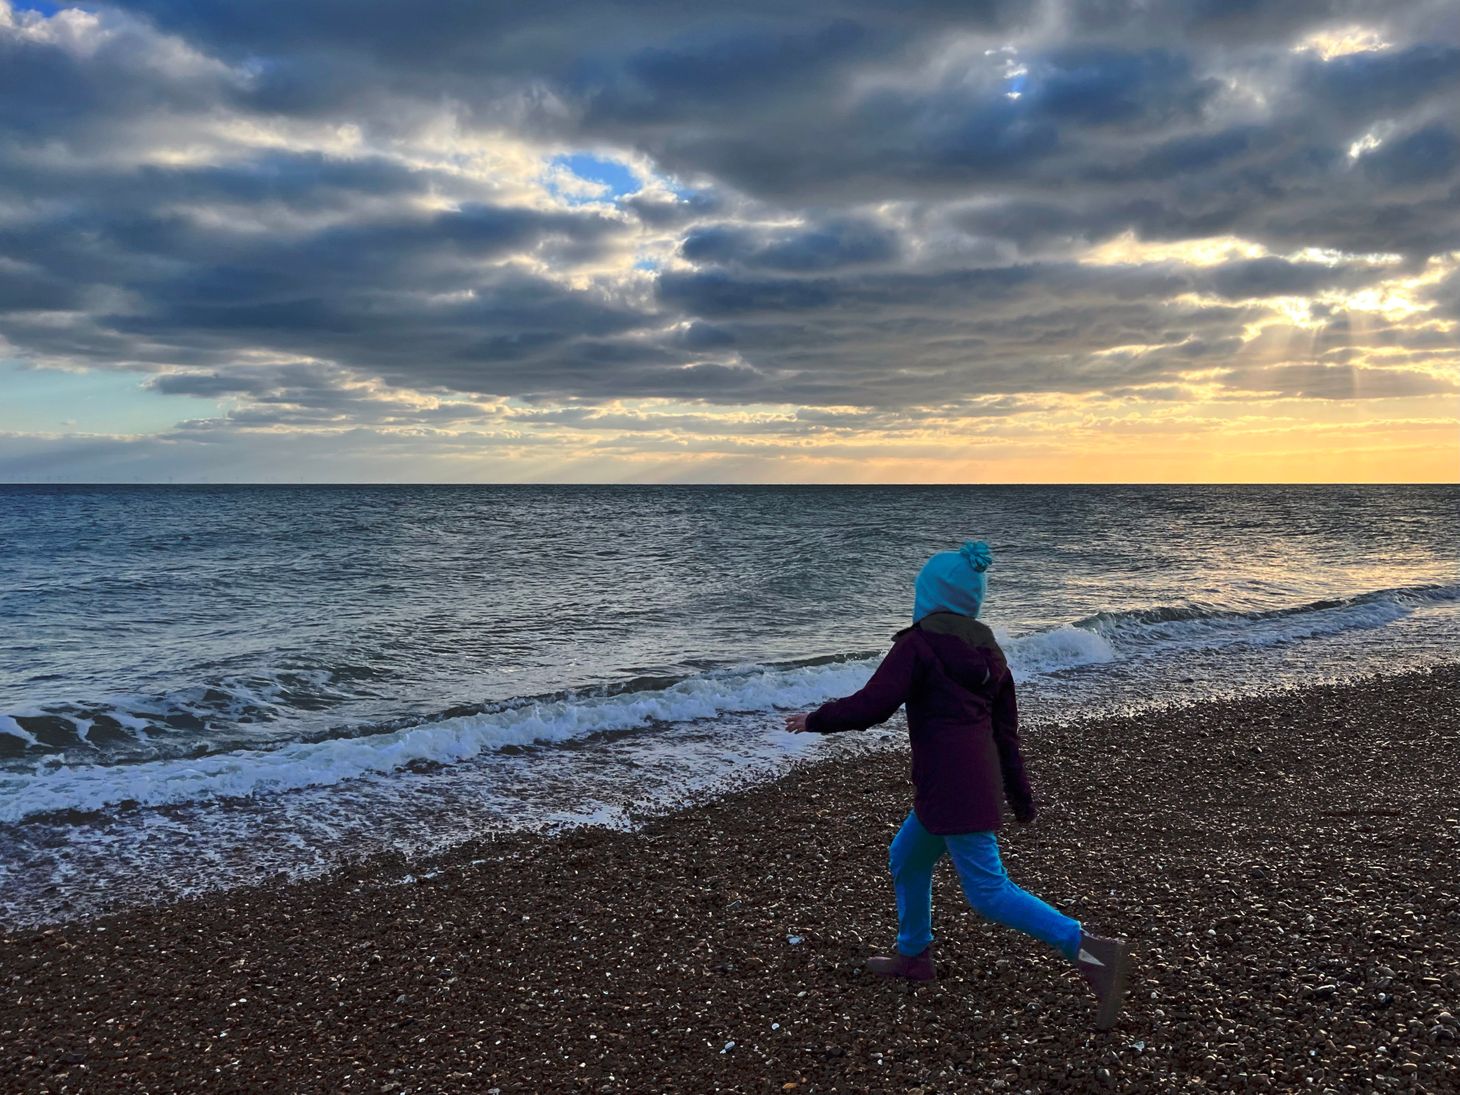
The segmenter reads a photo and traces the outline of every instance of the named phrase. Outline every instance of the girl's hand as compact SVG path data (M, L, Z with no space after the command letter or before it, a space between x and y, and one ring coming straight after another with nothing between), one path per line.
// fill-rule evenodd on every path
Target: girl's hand
M785 716L785 730L792 733L803 733L808 732L806 724L808 715L804 713L798 713Z

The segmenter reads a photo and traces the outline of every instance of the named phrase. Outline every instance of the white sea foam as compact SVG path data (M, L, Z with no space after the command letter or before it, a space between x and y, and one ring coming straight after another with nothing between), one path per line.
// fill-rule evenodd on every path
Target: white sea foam
M13 736L30 745L38 744L36 738L13 718L0 713L0 734L5 734Z
M106 713L122 728L144 742L148 737L147 733L156 718L162 717L157 713L149 713L145 716L138 716L119 709L113 708Z
M501 711L448 718L387 733L286 744L269 750L241 749L198 758L170 759L122 765L95 765L39 769L30 773L0 775L0 821L14 822L33 815L65 810L92 811L126 803L155 806L208 799L283 792L387 773L418 763L456 764L507 746L555 743L599 733L639 729L655 723L684 723L736 712L760 712L811 707L861 688L876 665L873 658L787 668L751 667L689 678L660 689L601 696L574 696L511 707ZM1034 674L1107 660L1115 656L1107 640L1092 633L1066 627L1005 641L1015 672Z
M1054 629L1011 638L996 629L998 639L1007 656L1011 669L1018 675L1040 674L1113 661L1117 656L1115 648L1103 635L1069 625L1064 625Z
M239 750L202 757L116 765L95 765L0 775L0 821L17 821L37 814L64 810L93 811L117 804L164 805L205 799L279 792L336 783L361 776L384 774L417 763L455 764L506 746L559 742L598 733L636 729L658 722L686 722L738 711L760 711L809 706L854 691L867 681L873 662L849 661L806 667L692 677L660 690L532 703L496 712L450 718L388 733L287 744L271 750Z
M1074 627L1113 641L1124 652L1157 646L1164 654L1187 649L1238 643L1248 646L1266 646L1348 631L1378 628L1403 618L1420 608L1460 601L1460 585L1437 585L1372 591L1351 598L1317 602L1275 610L1248 612L1209 610L1178 605L1102 614L1079 621Z
M54 766L0 775L0 823L58 811L93 811L128 803L150 806L283 792L382 775L419 763L453 765L510 746L556 743L597 734L708 719L735 712L749 713L810 707L860 688L876 664L873 658L786 668L747 667L692 677L659 689L529 702L490 712L441 719L389 732L284 744L272 749L237 749L198 758L175 758L116 765ZM1109 614L1022 636L999 635L1016 675L1029 677L1113 661L1153 650L1167 652L1237 643L1259 646L1384 624L1411 613L1417 606L1460 599L1460 587L1441 586L1387 591L1267 613L1207 613L1191 608L1161 608ZM5 718L0 732L34 740L21 726Z

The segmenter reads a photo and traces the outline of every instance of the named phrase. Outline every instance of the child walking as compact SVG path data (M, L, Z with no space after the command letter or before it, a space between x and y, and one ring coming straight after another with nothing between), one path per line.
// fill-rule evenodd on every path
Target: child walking
M899 926L895 954L870 958L867 966L878 975L933 980L931 908L933 869L945 853L951 857L970 905L984 917L1043 940L1073 963L1097 996L1096 1029L1108 1029L1115 1023L1125 991L1128 962L1127 942L1085 933L1080 923L1013 884L1002 867L995 833L1002 821L1000 803L1006 797L1017 821L1027 825L1037 813L1019 749L1014 681L990 628L976 619L984 600L991 551L984 541L970 541L959 550L935 553L916 577L913 625L897 634L894 645L864 688L851 696L826 703L811 713L786 716L786 727L793 732L829 733L864 729L885 721L906 703L912 758L913 808L891 844L889 860L897 902Z

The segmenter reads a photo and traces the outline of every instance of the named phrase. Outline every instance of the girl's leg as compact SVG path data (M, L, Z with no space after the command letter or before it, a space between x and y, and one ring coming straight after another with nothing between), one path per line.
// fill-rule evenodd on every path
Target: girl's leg
M960 879L966 896L973 908L986 918L1028 934L1056 948L1073 962L1078 958L1082 929L1079 922L1061 913L1043 901L1016 886L1004 872L994 832L978 832L943 837Z
M897 950L905 956L916 956L928 947L933 939L931 923L932 881L934 867L945 851L944 839L930 833L919 822L914 812L910 813L890 846L889 859L898 908L899 927Z

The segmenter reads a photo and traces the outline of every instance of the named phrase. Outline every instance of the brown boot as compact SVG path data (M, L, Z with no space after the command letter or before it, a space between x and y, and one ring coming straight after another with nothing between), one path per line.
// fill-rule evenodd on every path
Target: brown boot
M909 957L897 952L890 956L875 956L868 959L866 965L871 972L883 976L904 978L917 981L933 981L936 976L930 945L915 957Z
M1114 1026L1125 996L1129 966L1129 946L1125 940L1099 937L1083 932L1076 965L1079 972L1095 993L1097 999L1096 1030L1107 1030Z

